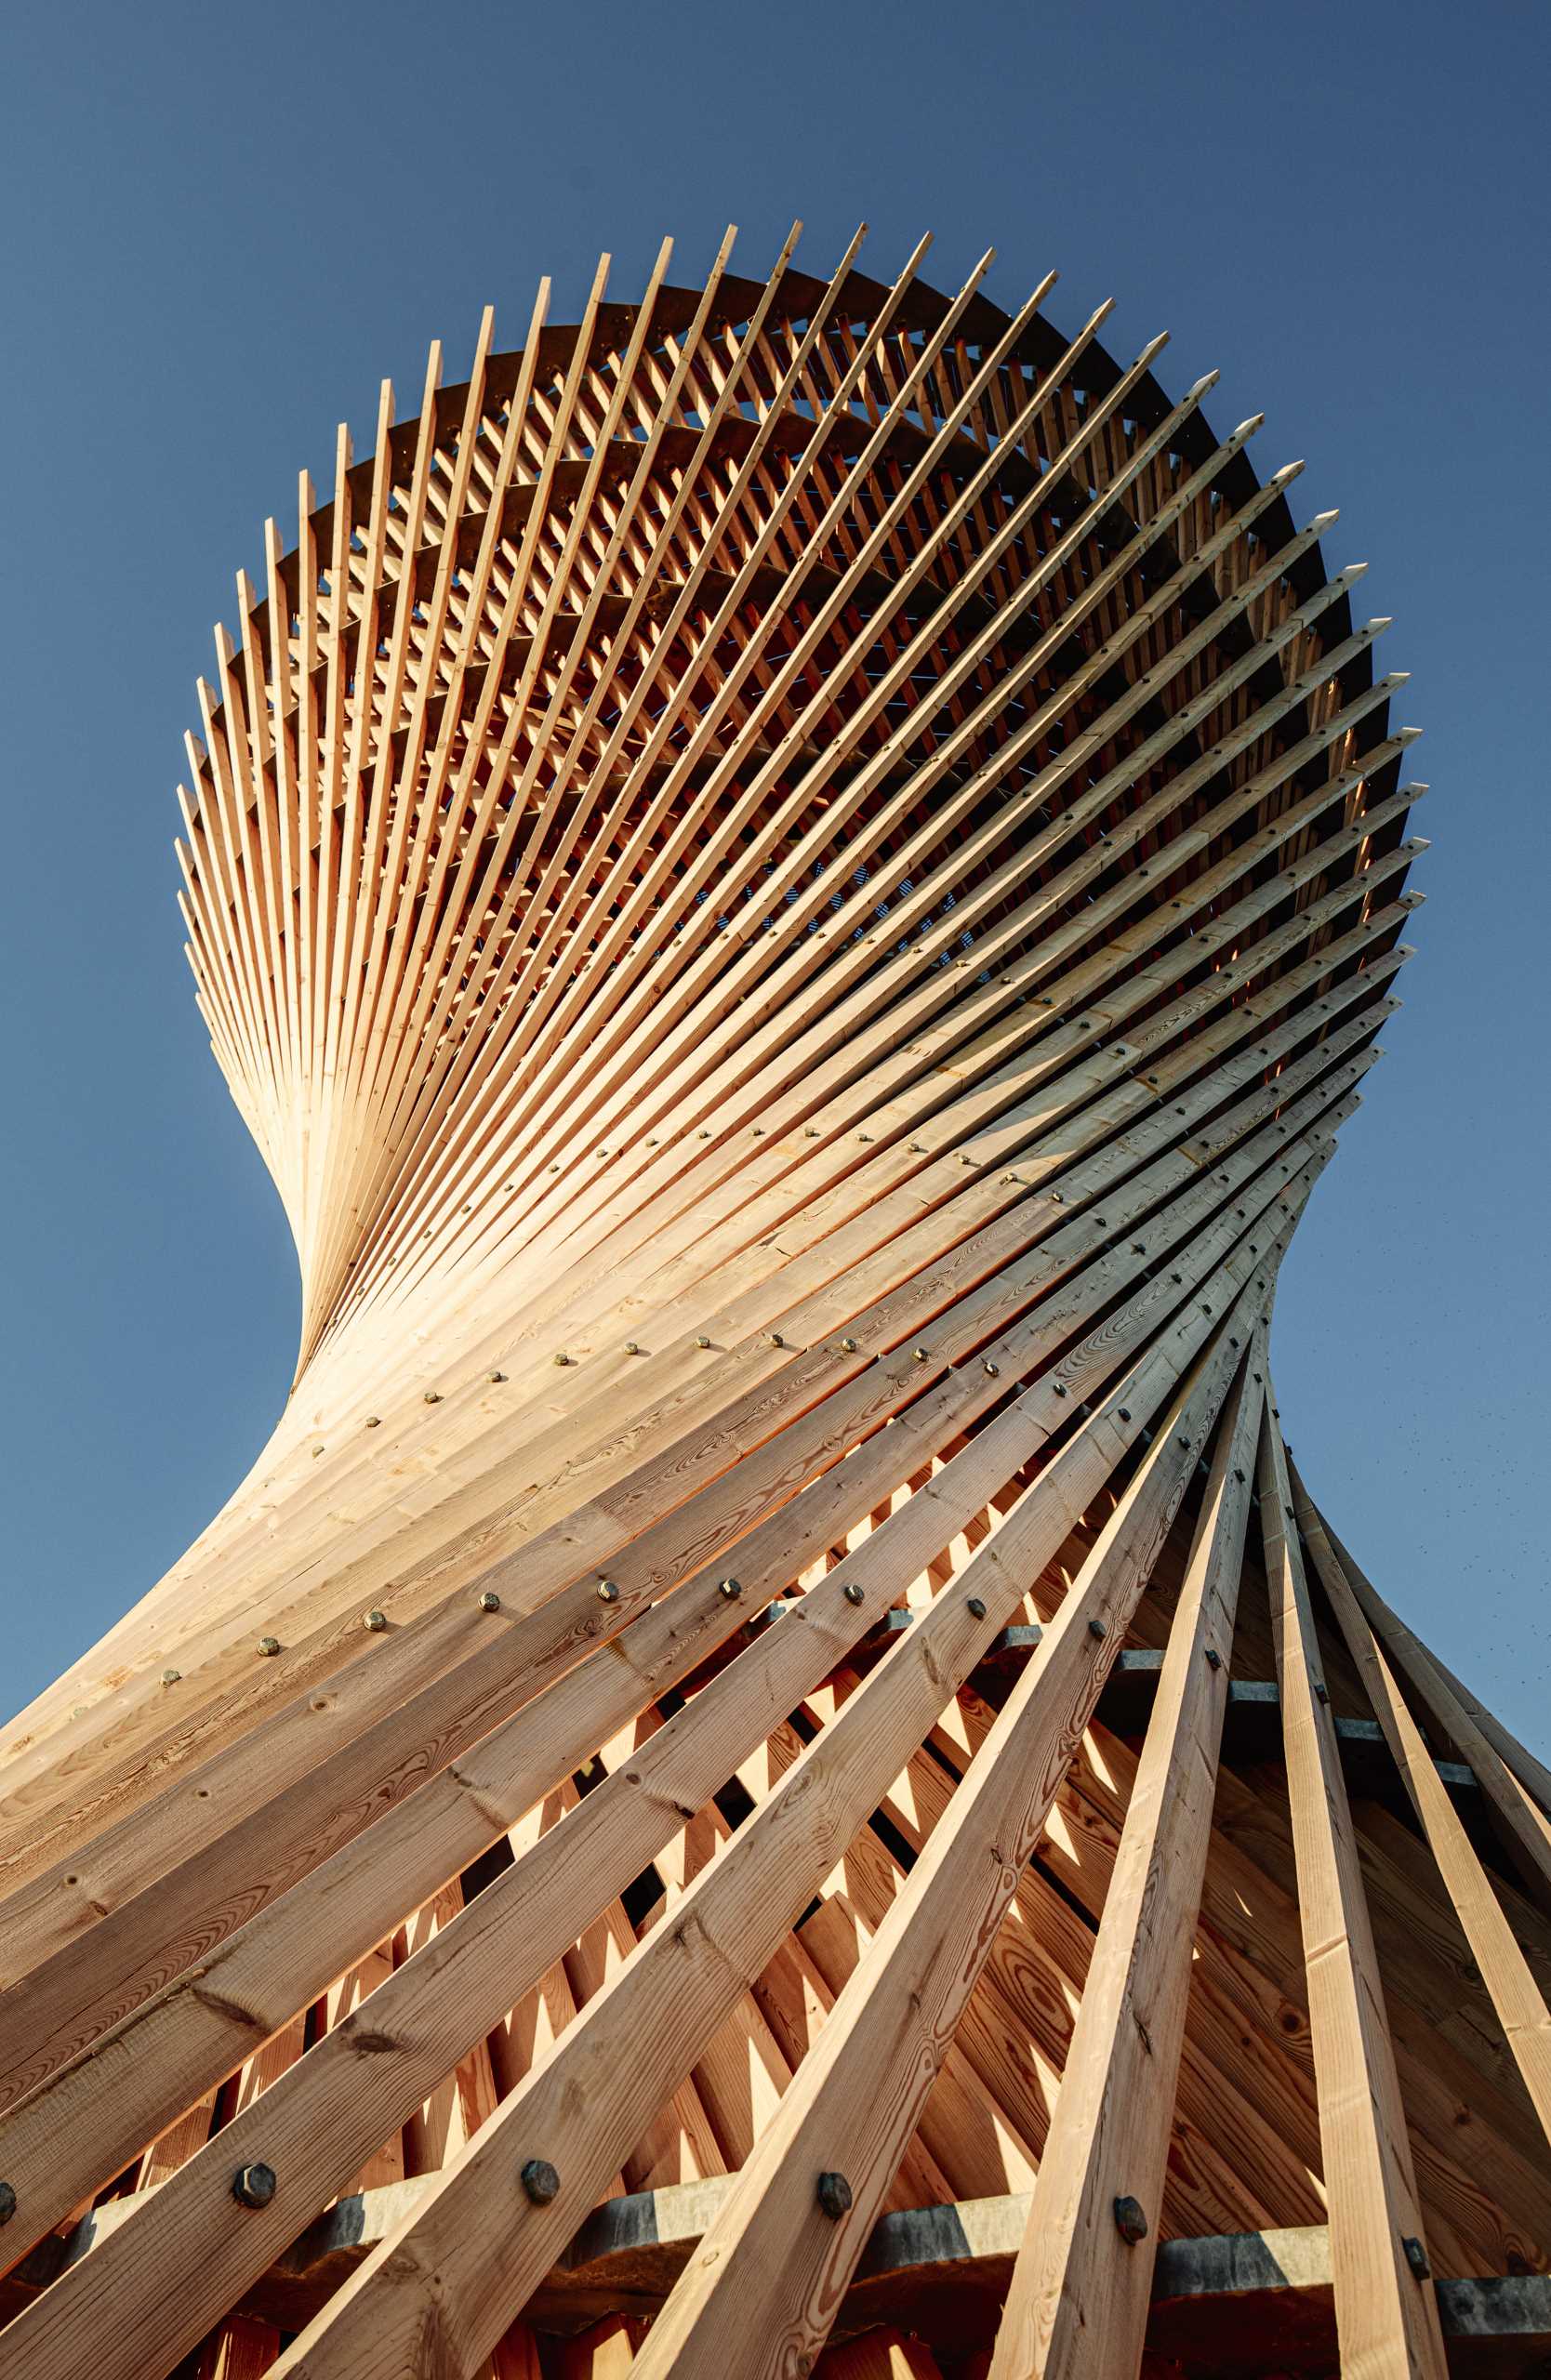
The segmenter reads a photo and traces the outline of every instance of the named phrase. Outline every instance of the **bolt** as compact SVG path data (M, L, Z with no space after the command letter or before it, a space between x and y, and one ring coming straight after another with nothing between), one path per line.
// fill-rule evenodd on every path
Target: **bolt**
M365 1418L364 1425L366 1429L375 1429L380 1426L380 1418L374 1415Z
M856 1352L857 1342L855 1338L847 1336L842 1338L840 1344L842 1351L848 1353Z
M501 1598L497 1593L488 1590L482 1593L479 1598L479 1608L487 1613L493 1613L501 1610Z
M925 1364L929 1359L929 1350L923 1345L916 1347L913 1351L914 1359L919 1363Z
M1113 2208L1115 2224L1122 2239L1130 2245L1139 2244L1147 2236L1148 2223L1139 2202L1133 2196L1124 2195L1114 2198Z
M1054 1190L1050 1194L1053 1203L1065 1203L1064 1194L1057 1190Z
M179 1682L182 1673L175 1668L166 1668L162 1674L162 1683L165 1687Z
M631 1341L627 1341L624 1344L623 1352L628 1355L635 1355L641 1352L638 1342Z
M0 2181L0 2227L8 2222L15 2214L18 2202L14 2188L7 2182Z
M1322 1680L1315 1683L1315 1694L1321 1705L1328 1705L1329 1699L1328 1687Z
M1131 1409L1123 1407L1119 1409L1119 1419L1124 1422L1130 1422L1132 1416Z
M1068 1393L1066 1383L1059 1381L1054 1381L1052 1385L1053 1394L1059 1398L1065 1398Z
M386 1615L379 1608L372 1608L364 1615L364 1626L369 1633L379 1633L387 1627Z
M839 2221L853 2206L853 2194L846 2177L838 2172L827 2171L819 2175L816 2186L816 2200L821 2210L830 2221Z
M1205 1657L1209 1666L1214 1671L1220 1670L1222 1664L1221 1656L1215 1648L1210 1646L1206 1648Z
M983 1620L987 1615L987 1606L983 1599L977 1596L972 1596L967 1599L966 1607L971 1616L977 1620Z
M698 1347L704 1349L709 1348L711 1342L708 1334L701 1333L696 1335L696 1342Z
M741 1598L743 1592L741 1582L735 1578L723 1578L719 1583L718 1593L725 1600L732 1602Z
M570 1366L572 1360L566 1352L557 1352L553 1358L554 1365L558 1368L566 1368Z
M854 1581L846 1583L843 1592L844 1599L853 1606L858 1606L864 1601L864 1592L860 1585Z
M535 2158L526 2162L522 2168L519 2178L523 2188L530 2202L537 2205L547 2205L555 2199L560 2189L560 2177L554 2166L547 2161Z
M490 1384L503 1384L508 1377L501 1370L494 1370L489 1373L488 1378Z
M232 2193L238 2203L255 2209L265 2207L272 2201L277 2186L277 2178L272 2169L265 2163L255 2162L239 2168L232 2179Z
M1402 2239L1402 2247L1408 2265L1415 2278L1420 2281L1430 2278L1430 2264L1422 2241L1413 2236L1407 2236Z
M280 1640L272 1635L263 1635L258 1641L258 1651L262 1656L269 1657L277 1656L281 1650Z
M596 1590L597 1599L606 1604L611 1604L618 1600L619 1590L616 1582L611 1580L604 1579L600 1581Z
M773 1331L768 1334L768 1343L775 1347L779 1348L785 1345L783 1335L777 1331Z
M1088 1632L1092 1637L1101 1640L1107 1637L1108 1632L1107 1623L1100 1618L1092 1618L1088 1623Z
M428 1405L433 1405L443 1400L441 1392L431 1390L424 1394L423 1401Z
M996 1377L1000 1376L1000 1366L992 1360L986 1359L983 1364L983 1369L988 1376Z

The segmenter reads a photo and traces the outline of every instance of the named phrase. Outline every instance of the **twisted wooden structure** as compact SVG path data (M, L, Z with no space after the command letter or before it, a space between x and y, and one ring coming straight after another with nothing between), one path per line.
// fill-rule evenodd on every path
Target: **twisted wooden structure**
M4 1737L0 2148L5 2371L31 2380L213 2375L948 2374L1531 2371L1551 2345L1550 1779L1395 1616L1309 1500L1280 1435L1266 1336L1279 1264L1395 1005L1417 795L1351 588L1288 505L1296 464L1261 479L1200 410L1099 344L986 298L862 273L735 275L727 242L701 289L671 285L666 247L639 303L592 289L578 326L551 327L542 289L520 351L497 353L488 318L461 386L431 357L420 406L311 487L202 685L180 849L190 954L213 1048L286 1205L303 1273L302 1350L289 1407L251 1474L189 1555Z

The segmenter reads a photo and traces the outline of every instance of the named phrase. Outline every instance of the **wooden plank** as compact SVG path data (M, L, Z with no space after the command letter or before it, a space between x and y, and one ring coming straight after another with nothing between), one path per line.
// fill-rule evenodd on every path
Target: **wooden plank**
M1196 1532L1070 2052L993 2357L991 2373L1109 2374L1138 2367L1145 2338L1202 1877L1205 1864L1265 1385L1266 1333L1258 1326L1219 1427ZM1121 2235L1114 2211L1123 2199L1139 2206L1146 2229L1139 2241Z
M1354 1835L1332 1727L1314 1620L1304 1573L1279 1427L1266 1407L1258 1463L1260 1511L1282 1704L1289 1800L1295 1851L1338 2324L1344 2370L1374 2375L1442 2374L1445 2363L1406 2126ZM1420 2268L1409 2259L1407 2241L1414 2242Z
M1252 1335L1265 1276L1232 1309L1168 1410L1094 1550L841 2000L641 2352L643 2379L669 2372L712 2373L736 2353L749 2371L776 2371L815 2357L877 2214L883 2186L904 2148L1026 1864L1041 1838L1049 1810L1161 1542ZM829 2210L816 2199L813 2175L829 2170L844 2175L844 2203Z
M1301 1482L1290 1473L1298 1526L1348 1648L1363 1680L1467 1941L1551 2147L1551 2011L1446 1789L1350 1580Z

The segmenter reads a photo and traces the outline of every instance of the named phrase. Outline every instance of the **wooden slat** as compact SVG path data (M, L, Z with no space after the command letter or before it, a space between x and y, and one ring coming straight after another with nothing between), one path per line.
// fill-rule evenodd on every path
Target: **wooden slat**
M1445 2362L1407 2133L1354 1832L1334 1739L1317 1633L1302 1562L1279 1427L1268 1403L1264 1419L1258 1466L1260 1512L1283 1714L1289 1800L1294 1843L1343 2370L1365 2375L1443 2374ZM1420 2270L1407 2256L1412 2241Z

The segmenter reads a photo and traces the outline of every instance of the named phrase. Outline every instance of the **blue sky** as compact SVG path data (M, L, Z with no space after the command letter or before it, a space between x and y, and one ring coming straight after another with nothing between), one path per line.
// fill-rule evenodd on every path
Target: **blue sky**
M1397 615L1380 666L1412 671L1397 718L1427 730L1413 767L1435 789L1415 821L1435 845L1412 880L1428 893L1387 1052L1300 1230L1282 1279L1274 1346L1283 1421L1315 1495L1381 1587L1513 1726L1547 1750L1551 1614L1546 1590L1546 836L1541 712L1546 685L1547 170L1551 14L1544 1L1151 6L749 6L335 7L10 4L0 56L8 559L0 581L6 810L4 1244L9 1252L1 1712L20 1706L158 1576L232 1489L280 1409L296 1344L295 1266L278 1205L207 1051L181 954L172 847L183 732L239 567L258 571L262 517L293 508L298 467L327 479L338 418L369 448L379 377L417 390L432 335L460 378L484 302L515 345L539 273L555 276L554 320L574 319L601 248L615 254L615 291L633 295L665 231L678 238L674 279L698 277L731 219L742 271L763 272L795 215L807 223L799 260L825 271L864 218L868 269L891 276L923 229L936 234L927 277L949 286L994 243L993 295L1014 303L1054 265L1053 319L1072 327L1107 294L1117 353L1167 327L1166 388L1221 366L1213 423L1265 410L1258 468L1306 456L1299 515L1339 505L1326 562L1369 561L1365 609Z

